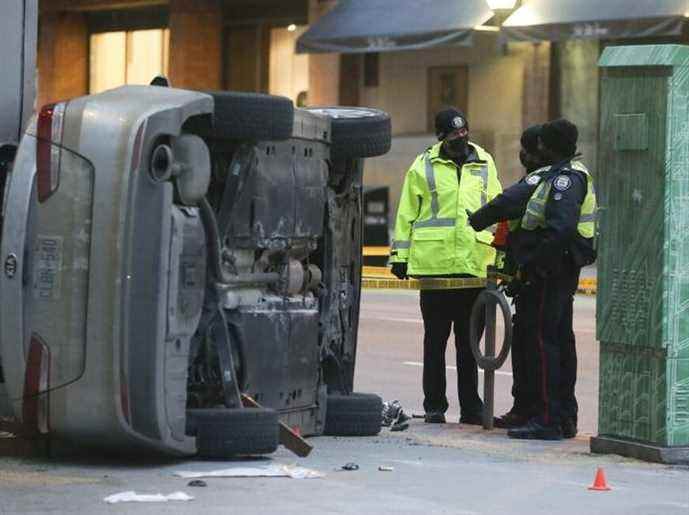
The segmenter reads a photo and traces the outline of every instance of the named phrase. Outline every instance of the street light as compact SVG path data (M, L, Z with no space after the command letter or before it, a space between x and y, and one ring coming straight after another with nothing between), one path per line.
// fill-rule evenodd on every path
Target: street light
M503 24L516 8L522 6L522 0L486 0L487 5L494 13L490 26L494 31L499 32ZM506 40L499 37L498 39L498 43L502 50L503 55L507 55L508 49Z
M486 0L488 5L490 9L494 11L499 10L510 10L514 9L517 3L517 0Z

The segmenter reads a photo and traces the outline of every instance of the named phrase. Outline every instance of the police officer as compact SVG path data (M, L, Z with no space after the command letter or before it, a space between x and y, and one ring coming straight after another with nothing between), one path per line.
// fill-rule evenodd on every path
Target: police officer
M435 127L439 142L417 157L406 175L399 203L391 255L392 272L400 279L408 277L486 277L486 267L495 260L495 250L489 245L493 237L489 231L474 231L467 223L467 210L476 210L500 193L501 189L493 159L484 149L469 141L469 126L463 113L452 107L436 114ZM457 358L458 392L462 423L481 424L483 405L478 395L478 369L469 345L471 307L481 289L458 289L454 290L421 290L420 303L424 324L424 359L423 380L425 421L429 423L444 423L447 408L445 351L453 324Z
M505 414L495 420L496 427L507 428L519 427L525 425L533 414L537 403L537 387L532 367L529 367L529 358L534 354L525 348L529 338L522 335L524 324L520 320L519 299L515 298L515 312L513 316L513 339L511 349L511 360L513 376L513 384L511 392L514 400L512 408ZM522 133L520 142L521 146L519 157L525 171L525 175L519 182L524 183L527 176L548 164L539 153L538 146L542 126L538 124L529 127ZM506 261L511 269L514 262L514 257L507 246L506 253ZM529 197L535 188L529 185ZM511 292L516 295L516 290ZM523 202L524 208L527 202Z
M537 370L540 396L535 414L524 426L507 430L511 438L553 440L575 436L578 409L574 391L576 380L576 359L575 340L572 326L573 304L581 267L595 261L594 238L596 199L591 175L581 163L574 160L578 135L577 127L567 120L561 119L543 125L539 141L539 151L545 160L555 164L532 173L522 182L510 188L493 204L471 215L470 222L477 230L496 219L520 217L513 223L508 242L522 275L523 285L518 296L519 322L522 326L521 332ZM524 193L531 187L531 195Z
M592 177L584 165L574 160L578 135L577 126L561 118L543 125L539 141L539 151L544 159L555 164L530 174L524 182L509 188L494 205L472 215L469 223L479 229L501 213L506 218L514 218L514 213L520 213L518 223L513 222L509 238L509 246L520 268L524 283L517 298L517 309L526 341L526 351L532 354L540 396L537 406L537 414L521 427L510 429L507 434L512 438L557 440L563 437L570 438L576 436L578 407L575 394L577 359L572 317L574 297L578 284L581 267L593 263L596 257L594 243L596 200ZM528 186L534 188L525 205L523 199Z

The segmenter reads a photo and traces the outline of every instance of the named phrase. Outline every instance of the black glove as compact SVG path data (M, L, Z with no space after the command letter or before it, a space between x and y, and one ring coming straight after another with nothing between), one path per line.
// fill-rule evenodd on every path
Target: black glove
M469 225L476 231L478 232L478 228L477 230L475 226L476 223L474 219L473 218L474 213L467 209L465 209L466 215L467 213L468 221Z
M477 233L484 230L491 225L486 219L486 209L482 208L472 213L467 208L466 212L468 217L468 223Z
M407 272L407 263L393 263L391 270L392 274L396 276L399 280L408 279Z

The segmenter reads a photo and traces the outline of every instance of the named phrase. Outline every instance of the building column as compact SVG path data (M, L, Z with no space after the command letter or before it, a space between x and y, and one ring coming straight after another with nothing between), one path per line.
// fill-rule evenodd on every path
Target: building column
M591 170L595 170L597 158L599 115L599 69L597 64L600 56L600 43L596 40L573 40L559 43L559 103L560 110L559 115L568 119L577 125L579 130L578 151L583 154L582 160Z
M340 98L340 54L329 53L325 54L309 54L309 82L308 105L338 105ZM309 24L313 23L336 5L336 0L309 0Z
M38 64L38 84L37 109L48 103L78 97L88 93L88 61L89 51L88 30L85 17L82 13L64 12L45 13L41 16L37 58Z
M217 0L170 0L170 52L169 75L173 87L200 90L222 88L222 54L223 14L221 2Z
M534 124L546 122L549 118L551 73L551 44L547 42L532 44L529 53L525 56L523 97L522 110L522 124L525 129Z

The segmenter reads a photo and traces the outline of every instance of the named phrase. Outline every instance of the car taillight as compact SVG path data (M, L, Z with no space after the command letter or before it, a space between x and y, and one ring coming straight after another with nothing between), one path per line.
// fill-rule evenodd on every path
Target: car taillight
M49 415L49 393L50 352L47 346L38 335L33 334L31 338L25 373L23 408L23 424L29 430L44 434L48 433L49 429L48 419Z
M55 192L59 185L61 150L64 118L66 103L44 105L38 116L37 127L37 153L36 157L38 201L43 202Z

